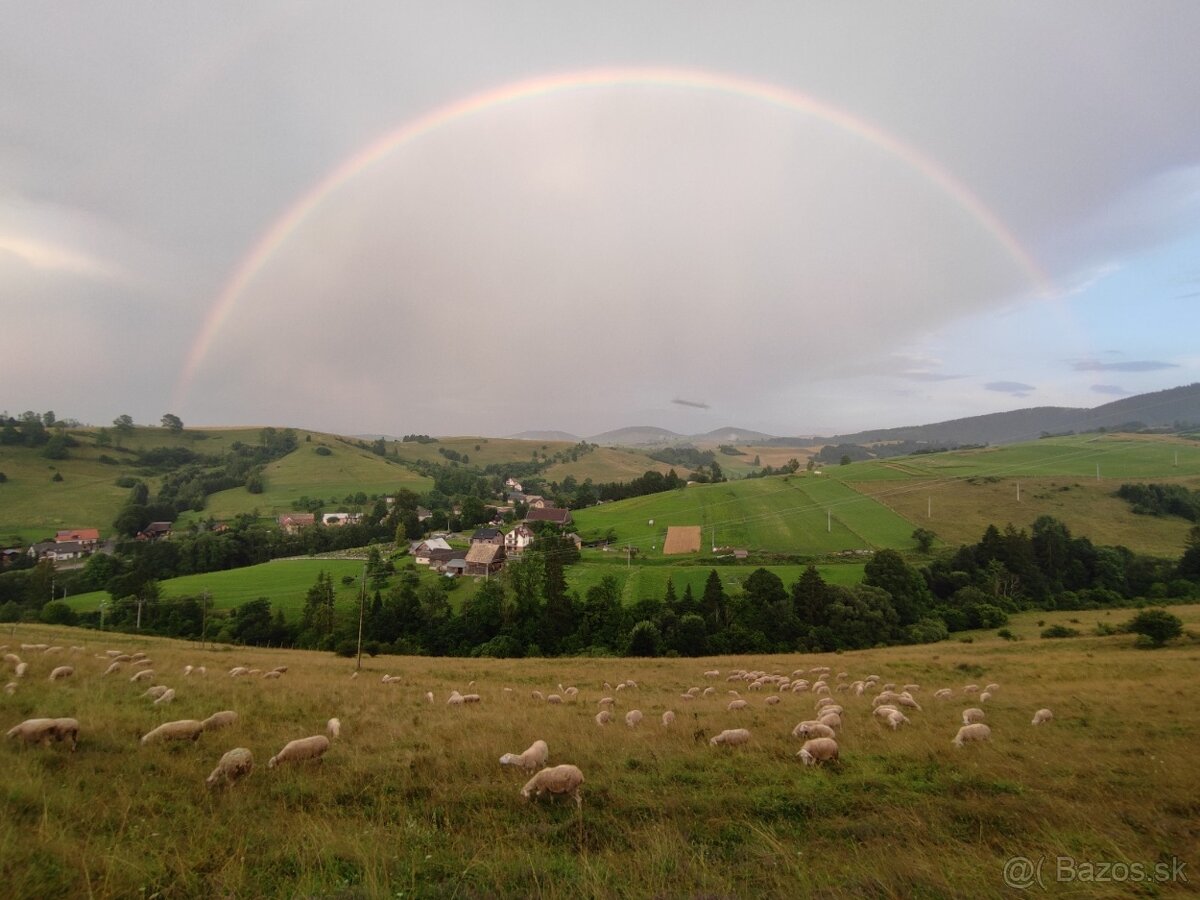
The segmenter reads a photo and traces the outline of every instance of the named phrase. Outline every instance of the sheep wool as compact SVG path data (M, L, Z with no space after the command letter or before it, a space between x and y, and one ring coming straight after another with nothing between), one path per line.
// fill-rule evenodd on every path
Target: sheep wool
M966 724L960 728L956 736L952 742L956 747L961 747L968 742L976 742L989 741L991 733L989 726L982 723Z
M331 738L336 738L340 736L341 726L340 720L335 717L329 719L327 723L326 730L328 734Z
M746 729L740 728L738 729L727 729L710 739L710 745L715 746L721 745L728 746L735 746L744 744L748 742L750 738L750 732Z
M67 678L73 676L75 669L71 666L60 666L53 669L48 679L53 682L63 678Z
M978 708L968 708L962 712L962 721L963 725L969 725L983 721L986 716L983 710Z
M580 788L584 782L584 776L578 767L568 764L543 769L534 775L521 790L521 795L527 799L540 796L544 793L555 795L568 795L573 797L578 807L582 807Z
M506 753L500 757L499 761L501 765L518 767L532 772L545 765L548 758L548 746L545 741L540 739L535 741L521 754Z
M202 726L203 730L209 731L231 726L237 723L238 719L238 714L232 710L222 710L211 715L202 722Z
M250 749L238 747L228 751L222 756L216 767L206 779L206 784L210 789L220 786L232 785L242 778L250 774L253 768L253 757Z
M1031 724L1038 725L1052 721L1054 717L1052 712L1049 708L1038 709L1033 718Z
M188 740L197 741L204 729L203 722L196 720L178 720L165 723L150 731L141 738L140 742L142 746L161 741Z
M839 748L835 739L827 737L818 737L807 741L797 755L808 767L826 762L837 762L839 758Z
M662 715L661 720L663 727L668 727L674 724L675 720L675 715L673 711L667 710Z
M330 740L325 735L314 735L309 737L294 740L285 745L283 749L268 760L268 768L273 768L284 763L300 762L310 760L319 760L328 750L330 746Z
M625 716L625 721L628 727L637 727L641 722L643 718L643 714L640 710L632 709L627 712Z
M79 723L75 718L45 718L29 719L15 726L6 733L8 738L18 738L25 743L38 743L46 747L51 741L60 742L69 740L72 752L76 749L79 729Z

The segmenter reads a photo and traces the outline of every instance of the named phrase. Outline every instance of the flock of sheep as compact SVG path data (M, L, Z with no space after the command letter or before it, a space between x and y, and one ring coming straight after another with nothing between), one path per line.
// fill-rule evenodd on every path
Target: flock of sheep
M797 723L790 735L805 742L796 755L807 766L839 762L839 737L847 712L834 694L861 697L873 694L870 715L878 724L896 730L910 723L909 714L921 712L920 685L883 683L877 674L853 681L845 671L832 676L829 666L819 666L785 675L739 669L725 677L741 689L727 688L726 712L733 714L752 707L741 691L765 693L763 707L777 707L785 693L815 696L813 717ZM582 808L580 789L585 779L579 767L567 763L548 767L549 748L545 740L536 740L523 752L502 755L498 762L533 774L519 793L527 799L545 794L569 796ZM172 741L197 741L202 734L236 725L239 717L234 710L221 710L202 720L187 719L167 722L141 736L141 746ZM6 734L27 744L69 743L72 751L77 747L80 727L76 718L31 718L12 727ZM266 763L268 768L322 758L342 731L340 719L330 718L323 733L290 741ZM992 738L982 706L1001 689L994 682L982 688L975 684L963 685L959 696L977 698L980 705L963 710L962 723L951 743L958 747ZM146 653L109 650L95 658L108 662L102 676L121 675L130 670L129 682L137 685L156 680L152 662ZM250 749L237 746L223 755L205 782L211 788L231 785L253 772L254 762ZM593 721L603 728L614 721L615 694L622 691L638 692L636 681L619 682L614 689L607 681ZM3 645L3 659L18 680L9 682L4 689L11 695L29 671L29 663ZM577 702L580 690L559 685L557 693L530 692L533 701L552 705ZM729 728L710 738L712 747L748 744L752 734L745 728ZM289 669L283 665L267 671L238 665L228 671L228 677L278 679ZM140 695L159 706L173 702L175 690L160 683L149 687ZM84 647L62 648L43 644L21 644L22 652L44 655L85 653ZM703 688L696 686L679 695L680 702L691 703L718 695L712 685ZM445 703L453 707L482 702L480 693L451 693ZM54 682L75 677L75 666L62 665L53 667L48 680ZM640 709L632 708L623 714L626 726L638 729L646 717ZM1033 726L1053 721L1053 711L1043 708L1033 714ZM953 701L956 691L943 687L931 695L938 703ZM669 708L661 713L661 726L671 729L677 715ZM206 668L184 666L183 677L207 677ZM716 669L704 672L705 679L718 679L722 674ZM386 674L381 680L385 685L401 680ZM426 692L425 701L435 703L433 692ZM514 689L505 687L502 692L511 699Z

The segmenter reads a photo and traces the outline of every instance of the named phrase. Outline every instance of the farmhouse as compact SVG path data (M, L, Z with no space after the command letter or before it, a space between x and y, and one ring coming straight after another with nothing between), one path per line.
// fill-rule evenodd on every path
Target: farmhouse
M470 539L470 543L473 545L482 543L500 546L504 545L504 535L497 529L493 527L484 527L477 530Z
M534 540L534 533L524 524L519 524L505 535L503 543L506 554L510 556L520 555Z
M93 552L98 548L100 540L99 530L95 528L58 530L54 539L56 543L77 542L86 552Z
M91 550L85 548L80 541L46 541L33 544L28 548L27 554L31 557L38 560L52 560L56 562L64 562L82 558L90 554Z
M674 555L700 552L702 526L668 526L667 533L663 548L663 555Z
M449 544L444 538L437 537L415 542L410 546L410 552L414 558L414 562L419 565L430 565L433 559L432 554L452 551Z
M278 516L277 523L284 532L290 535L295 535L305 528L315 525L315 513L290 513Z
M326 513L322 515L322 525L329 527L341 527L349 525L359 524L362 519L362 513L335 512L337 513Z
M522 492L523 490L521 483L514 478L510 477L505 480L505 485L513 491L518 492Z
M156 541L170 537L172 532L172 523L163 521L149 523L145 528L138 532L135 538L142 541Z
M498 572L503 566L505 558L503 546L485 543L476 543L471 546L465 559L466 565L466 575L489 575Z
M524 522L534 522L543 521L562 526L572 524L572 519L569 510L550 507L535 508L531 507L528 512Z

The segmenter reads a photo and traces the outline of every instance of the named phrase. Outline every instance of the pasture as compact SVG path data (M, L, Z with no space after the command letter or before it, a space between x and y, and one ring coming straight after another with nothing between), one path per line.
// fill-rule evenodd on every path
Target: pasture
M74 716L81 724L79 748L0 745L6 773L0 797L0 876L12 898L165 896L518 897L1010 896L1003 867L1014 855L1047 862L1042 875L1051 894L1192 896L1199 855L1200 773L1193 761L1200 714L1188 691L1200 652L1194 637L1157 651L1135 650L1131 636L962 642L825 655L692 659L479 660L378 657L352 680L353 662L313 652L221 647L22 624L3 638L32 668L0 702L5 730L31 716ZM844 710L839 764L805 768L791 728L814 714L813 694L784 692L778 705L726 675L737 668L787 674L818 666L857 680L874 673L886 681L920 683L910 725L893 732L872 719L870 697L836 691ZM521 751L535 739L548 741L550 765L572 762L584 772L582 811L563 799L524 800L518 793L527 776L497 764L501 753ZM1081 865L1175 863L1174 880L1146 884L1055 882L1057 856ZM149 652L158 681L177 690L172 705L153 707L128 672L103 677L108 648ZM166 720L205 717L222 708L238 712L238 724L180 744L139 746L139 736ZM335 714L343 729L322 761L268 769L266 760L291 739L319 733ZM257 766L243 783L209 792L203 780L226 749L250 748ZM985 707L991 743L952 747L964 706ZM1013 626L1026 633L1026 617L1088 625L1099 613L1024 613ZM735 726L750 729L751 741L744 747L711 747L709 737ZM235 665L290 668L278 681L226 675ZM618 722L601 728L593 722L599 698L614 696ZM577 685L578 699L555 706L530 697ZM49 656L21 650L21 642L86 647ZM982 705L963 685L998 682L996 697ZM452 689L481 694L478 705L446 706ZM1193 631L1200 623L1200 606L1173 607ZM68 661L76 676L51 684L48 670ZM1055 710L1054 722L1033 728L1030 717L1041 706ZM709 684L716 695L683 702L681 692ZM738 689L750 708L728 712L728 689ZM637 729L622 724L632 707L646 713ZM208 676L183 677L183 665L206 665ZM676 712L674 727L658 724L666 708ZM940 686L953 689L952 701L932 699Z

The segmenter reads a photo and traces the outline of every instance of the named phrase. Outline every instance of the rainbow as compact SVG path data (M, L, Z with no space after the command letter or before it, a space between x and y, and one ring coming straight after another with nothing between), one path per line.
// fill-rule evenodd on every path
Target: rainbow
M968 214L996 241L1042 295L1051 296L1050 279L1008 228L967 186L926 156L888 132L845 111L795 90L743 77L682 68L634 67L581 70L521 80L463 98L431 111L392 130L344 160L285 210L263 233L216 298L188 354L175 389L175 408L179 408L217 335L246 290L280 248L331 195L400 148L447 125L488 110L554 94L632 86L679 88L738 96L800 114L814 116L829 125L856 136L904 163Z

